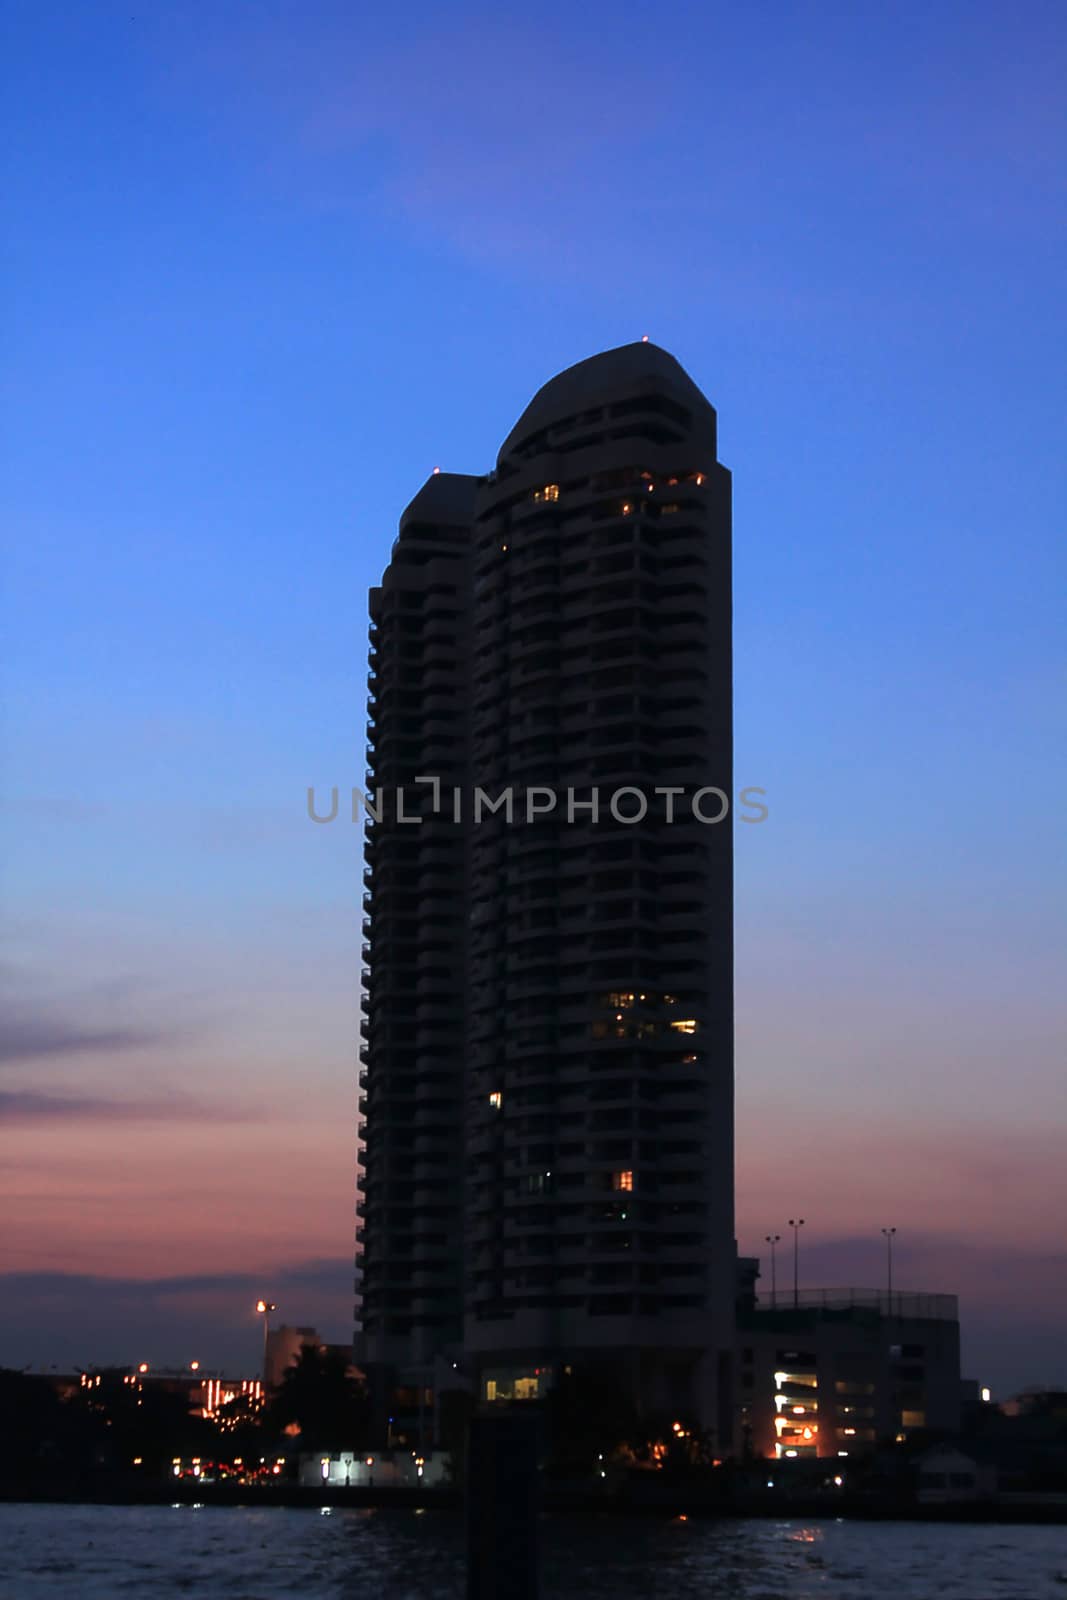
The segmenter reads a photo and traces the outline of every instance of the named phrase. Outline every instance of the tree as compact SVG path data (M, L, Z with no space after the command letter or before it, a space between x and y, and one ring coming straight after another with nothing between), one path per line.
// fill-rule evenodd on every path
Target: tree
M572 1367L560 1373L545 1402L550 1468L559 1473L584 1475L594 1470L600 1457L608 1458L634 1441L640 1430L628 1386L609 1369Z
M296 1430L301 1447L311 1450L361 1449L366 1445L370 1424L370 1413L365 1386L351 1374L344 1353L308 1345L302 1347L298 1358L286 1371L281 1384L268 1404L264 1426L276 1436Z

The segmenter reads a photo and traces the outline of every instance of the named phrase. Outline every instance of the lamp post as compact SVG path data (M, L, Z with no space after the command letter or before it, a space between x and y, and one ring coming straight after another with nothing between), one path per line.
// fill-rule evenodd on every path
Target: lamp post
M897 1231L895 1227L883 1227L881 1231L886 1240L887 1250L887 1313L892 1316L893 1276L893 1239Z
M777 1234L765 1236L765 1241L770 1245L771 1263L772 1301L772 1308L776 1307L776 1246L782 1237Z
M256 1305L256 1311L263 1316L263 1387L265 1396L268 1386L268 1357L269 1323L270 1314L277 1309L276 1304L260 1298Z
M798 1278L798 1246L799 1228L803 1226L805 1219L789 1219L789 1225L793 1230L793 1294L794 1308L798 1307L799 1303Z

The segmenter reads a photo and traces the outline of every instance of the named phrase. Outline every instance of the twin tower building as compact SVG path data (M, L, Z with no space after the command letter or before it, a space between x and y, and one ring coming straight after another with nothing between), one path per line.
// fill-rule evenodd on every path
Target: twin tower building
M716 413L674 357L645 341L599 354L563 372L539 390L502 445L495 470L479 477L435 471L405 510L381 585L371 591L368 778L378 816L367 823L364 917L366 973L360 1078L363 1154L357 1232L363 1294L356 1355L395 1428L451 1388L467 1387L481 1406L541 1399L565 1370L572 1382L612 1380L644 1417L686 1417L728 1449L734 1316L731 475L716 459Z

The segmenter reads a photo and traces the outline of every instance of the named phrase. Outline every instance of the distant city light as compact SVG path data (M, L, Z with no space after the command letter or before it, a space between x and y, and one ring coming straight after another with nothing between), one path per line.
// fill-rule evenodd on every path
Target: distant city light
M143 1374L149 1372L149 1367L148 1363L142 1362L138 1368L139 1373Z
M981 1399L983 1403L989 1403L991 1400L991 1391L989 1387L982 1387L981 1392Z

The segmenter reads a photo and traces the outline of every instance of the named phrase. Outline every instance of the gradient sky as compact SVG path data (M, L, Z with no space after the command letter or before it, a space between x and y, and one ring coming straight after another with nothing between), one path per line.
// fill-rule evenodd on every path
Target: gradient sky
M8 319L3 357L5 904L0 1363L189 1359L250 1368L258 1355L253 1298L269 1291L283 1317L344 1338L350 1305L360 832L307 822L305 788L361 781L367 590L386 561L398 514L432 467L483 472L534 389L564 365L646 333L676 354L719 410L721 456L735 476L737 780L769 790L769 823L738 830L738 1230L745 1251L803 1213L806 1284L882 1283L881 1225L898 1226L898 1284L962 1294L965 1369L1000 1388L1067 1379L1063 1055L1063 341L1064 11L1056 4L547 4L512 20L497 6L378 8L262 0L155 5L9 0L4 19Z

